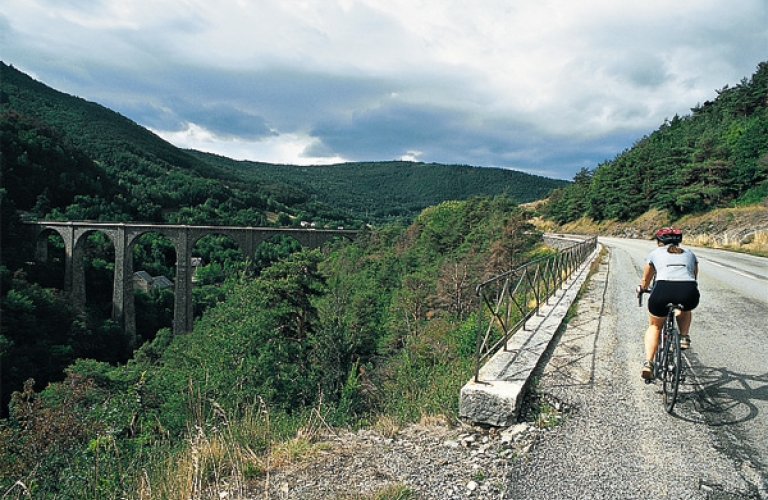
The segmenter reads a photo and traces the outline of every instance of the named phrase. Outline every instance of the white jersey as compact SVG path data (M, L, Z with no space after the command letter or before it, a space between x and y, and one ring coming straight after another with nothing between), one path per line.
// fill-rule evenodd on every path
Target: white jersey
M670 253L667 246L663 246L658 248L649 254L647 262L653 265L655 269L657 281L696 281L695 271L695 267L698 261L694 253L684 248L682 253Z

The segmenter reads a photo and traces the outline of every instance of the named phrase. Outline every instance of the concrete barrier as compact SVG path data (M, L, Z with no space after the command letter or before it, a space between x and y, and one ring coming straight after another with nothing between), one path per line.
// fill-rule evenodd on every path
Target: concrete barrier
M506 427L516 423L520 412L523 398L531 377L550 344L587 277L591 265L599 252L599 245L595 250L573 274L568 280L527 323L525 329L521 328L509 340L505 349L498 351L480 370L479 383L473 378L460 390L460 417L474 423L502 427ZM573 239L569 239L567 245L573 245ZM563 242L566 238L560 237L556 241Z

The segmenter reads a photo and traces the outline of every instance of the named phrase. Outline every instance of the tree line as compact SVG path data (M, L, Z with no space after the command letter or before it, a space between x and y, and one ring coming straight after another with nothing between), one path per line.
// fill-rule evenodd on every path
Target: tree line
M62 219L129 220L156 222L192 223L190 219L211 224L298 225L309 220L321 226L355 228L399 219L410 222L422 209L448 199L465 199L474 195L507 193L521 203L545 197L549 190L568 182L508 170L408 162L354 163L328 166L306 167L235 161L221 156L179 149L127 118L93 102L61 93L0 62L0 128L3 134L3 182L8 202L39 217Z
M628 221L651 209L666 211L674 220L686 214L699 213L719 207L756 204L768 197L768 62L761 62L754 74L735 85L722 88L715 99L695 106L690 115L668 119L654 132L642 138L631 148L592 169L582 169L568 186L554 190L541 211L559 224L573 221L585 216L598 220Z

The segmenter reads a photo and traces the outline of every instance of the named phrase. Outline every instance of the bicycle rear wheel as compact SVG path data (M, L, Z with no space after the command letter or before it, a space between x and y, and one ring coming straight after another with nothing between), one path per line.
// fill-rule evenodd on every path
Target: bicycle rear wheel
M682 361L679 332L676 328L672 328L668 335L664 358L664 362L662 370L662 388L665 410L669 413L671 413L675 405L678 394L682 365Z

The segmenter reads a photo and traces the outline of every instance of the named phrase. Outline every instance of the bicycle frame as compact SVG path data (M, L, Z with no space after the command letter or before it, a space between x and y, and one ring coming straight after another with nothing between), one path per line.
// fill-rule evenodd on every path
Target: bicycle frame
M668 413L672 413L678 394L679 384L682 378L682 359L680 343L680 335L676 325L675 318L678 312L682 312L683 308L680 304L667 303L668 313L659 332L659 342L653 359L654 371L654 379L661 380L663 397L665 409ZM638 289L638 303L642 306L642 294L650 291ZM645 382L650 383L650 379Z
M682 306L670 303L668 307L668 313L660 332L660 343L656 353L654 364L657 378L662 381L662 392L666 411L671 414L676 402L681 375L682 363L679 332L675 323L675 316L678 311L682 311Z

